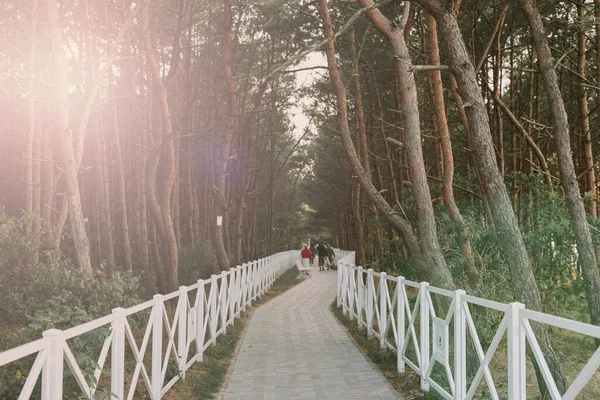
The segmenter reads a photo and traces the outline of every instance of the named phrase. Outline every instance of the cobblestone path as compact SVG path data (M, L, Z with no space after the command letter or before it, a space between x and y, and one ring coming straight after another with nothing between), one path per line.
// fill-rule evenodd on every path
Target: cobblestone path
M384 377L358 350L350 339L345 329L330 312L329 308L335 297L336 271L319 271L314 266L311 270L311 277L288 291L255 310L247 329L229 382L223 399L271 399L275 400L290 399L401 399Z

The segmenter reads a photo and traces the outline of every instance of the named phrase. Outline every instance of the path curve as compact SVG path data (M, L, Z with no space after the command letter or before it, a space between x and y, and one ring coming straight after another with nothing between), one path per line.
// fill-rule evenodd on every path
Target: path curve
M311 277L254 311L241 345L240 351L224 396L224 400L246 399L402 399L385 378L354 345L345 329L328 310L335 297L336 271L319 271L314 266L311 270Z

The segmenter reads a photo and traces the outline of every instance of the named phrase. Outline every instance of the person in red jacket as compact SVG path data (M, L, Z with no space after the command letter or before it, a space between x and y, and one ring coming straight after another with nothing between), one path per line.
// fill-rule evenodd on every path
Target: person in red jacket
M304 245L303 249L301 251L301 255L302 263L305 268L309 268L312 257L312 251L306 246L308 245Z

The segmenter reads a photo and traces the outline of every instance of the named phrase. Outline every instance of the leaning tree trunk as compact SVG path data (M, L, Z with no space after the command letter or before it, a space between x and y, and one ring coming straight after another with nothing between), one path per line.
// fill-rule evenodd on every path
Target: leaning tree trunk
M530 260L512 206L506 187L497 165L486 106L477 79L475 68L469 55L461 34L457 18L453 11L440 4L437 0L413 0L421 5L435 17L448 59L450 69L455 78L469 118L472 148L480 179L489 203L490 209L500 244L507 255L506 259L511 275L511 281L516 298L532 310L542 311L542 303ZM551 345L546 327L537 323L534 328L538 341L559 389L565 390L566 384L560 360ZM543 387L543 380L538 376L538 383Z
M396 71L398 79L398 89L400 104L400 109L404 131L404 142L411 179L411 187L415 201L418 220L419 233L422 253L426 263L430 270L431 283L449 288L453 287L453 279L441 251L437 236L435 216L427 178L421 142L420 123L416 83L411 68L411 59L404 34L404 29L408 21L410 6L410 2L405 2L402 18L399 23L394 24L383 15L379 9L373 9L367 12L368 17L373 25L390 43L396 64ZM369 7L374 4L372 0L359 0L361 7Z
M531 27L533 37L544 84L550 104L554 126L561 180L571 218L571 224L575 233L578 254L582 269L591 320L594 325L600 325L600 277L598 271L595 252L586 216L585 207L579 191L575 169L573 162L569 134L569 126L567 114L559 87L552 56L541 17L537 9L531 0L520 0L521 7Z
M335 95L338 115L338 124L343 145L348 157L351 166L365 194L386 220L402 237L409 255L419 276L424 279L429 279L436 285L447 287L451 281L439 282L433 282L437 274L426 264L417 239L409 223L398 214L385 200L369 179L369 173L363 169L353 144L348 121L346 91L339 74L335 52L335 45L331 39L324 45L326 53L329 73ZM327 0L318 0L319 11L323 25L325 37L332 38L334 33L328 8Z

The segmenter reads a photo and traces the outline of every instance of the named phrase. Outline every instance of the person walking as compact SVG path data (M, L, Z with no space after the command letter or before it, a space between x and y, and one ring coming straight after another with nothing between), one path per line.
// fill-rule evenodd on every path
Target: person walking
M325 270L325 260L327 257L327 250L323 243L321 241L317 247L318 258L319 268L320 272Z
M335 254L332 246L330 245L328 245L326 249L327 251L327 256L330 267L331 268L333 268L333 263L335 258Z
M302 250L301 251L301 256L302 264L304 268L309 268L310 266L311 261L312 257L312 252L308 247L307 245L304 245Z

